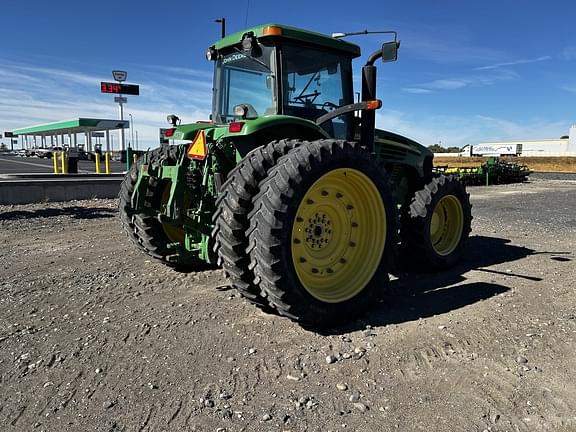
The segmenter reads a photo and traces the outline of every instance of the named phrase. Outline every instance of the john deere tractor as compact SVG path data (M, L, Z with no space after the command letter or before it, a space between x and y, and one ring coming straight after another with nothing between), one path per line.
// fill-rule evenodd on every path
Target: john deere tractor
M368 58L362 70L361 101L354 102L352 60L360 56L360 47L344 40L283 25L268 24L229 35L208 48L206 58L214 63L213 106L210 120L182 125L176 115L167 116L172 126L166 133L172 143L146 153L127 174L120 191L120 214L125 231L138 249L172 267L193 270L219 264L242 296L263 309L276 312L308 326L329 326L351 319L376 301L386 288L394 261L400 259L414 269L440 270L455 264L470 231L471 207L464 186L454 178L433 173L433 154L420 144L397 134L375 129L375 110L382 106L376 95L376 61L395 61L399 44L395 35Z

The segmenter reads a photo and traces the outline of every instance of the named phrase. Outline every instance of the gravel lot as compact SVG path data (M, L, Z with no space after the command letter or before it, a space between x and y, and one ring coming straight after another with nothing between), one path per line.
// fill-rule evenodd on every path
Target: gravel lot
M133 250L118 224L115 199L0 207L0 430L5 431L410 431L576 431L576 265L576 179L538 175L526 184L469 188L474 209L473 234L461 266L440 274L398 274L384 300L359 320L323 335L306 330L286 319L258 311L228 289L222 271L180 274Z

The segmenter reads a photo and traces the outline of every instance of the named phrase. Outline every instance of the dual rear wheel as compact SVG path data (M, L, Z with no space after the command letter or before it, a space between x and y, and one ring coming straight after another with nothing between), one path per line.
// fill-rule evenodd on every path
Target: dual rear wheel
M264 170L256 169L262 179L250 188L239 188L247 192L244 200L225 198L219 201L215 222L215 244L223 265L236 287L252 302L272 308L279 313L305 325L326 326L346 321L365 310L376 301L388 283L388 272L393 254L396 225L395 207L385 173L366 151L356 144L338 140L324 140L309 142L286 140L276 159ZM221 196L235 196L230 190L238 190L239 173L243 168L236 167L231 174ZM253 158L248 155L238 166Z

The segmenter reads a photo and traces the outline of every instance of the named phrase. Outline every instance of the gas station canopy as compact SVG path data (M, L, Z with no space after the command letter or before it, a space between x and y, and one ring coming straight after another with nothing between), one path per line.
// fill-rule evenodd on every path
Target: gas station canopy
M32 137L36 142L36 137L40 137L44 144L46 137L56 137L61 136L61 142L64 143L64 138L67 134L71 146L76 146L77 138L77 134L85 134L88 150L91 150L91 144L92 133L98 131L106 131L106 147L109 152L109 131L129 128L129 120L81 118L75 119L37 125L13 130L12 133L16 136L23 137L28 147L28 137Z
M101 119L83 118L68 120L22 128L13 130L14 135L42 136L46 136L97 131L113 130L127 128L129 127L129 120L123 120Z

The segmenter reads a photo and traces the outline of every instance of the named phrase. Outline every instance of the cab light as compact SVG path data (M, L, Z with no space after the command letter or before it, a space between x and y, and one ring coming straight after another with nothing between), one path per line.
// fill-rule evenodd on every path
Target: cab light
M263 29L263 36L280 36L283 34L282 29L282 28L274 26L268 26Z
M188 158L198 160L203 160L206 158L207 152L206 139L204 131L200 130L197 134L194 140L190 144L188 148L187 153Z
M170 129L166 129L164 135L166 137L172 137L174 135L176 128L168 128Z
M231 122L229 125L229 132L232 133L237 133L242 131L244 124L244 122Z
M382 101L380 100L371 100L366 102L366 109L369 110L374 110L379 109L382 105Z

